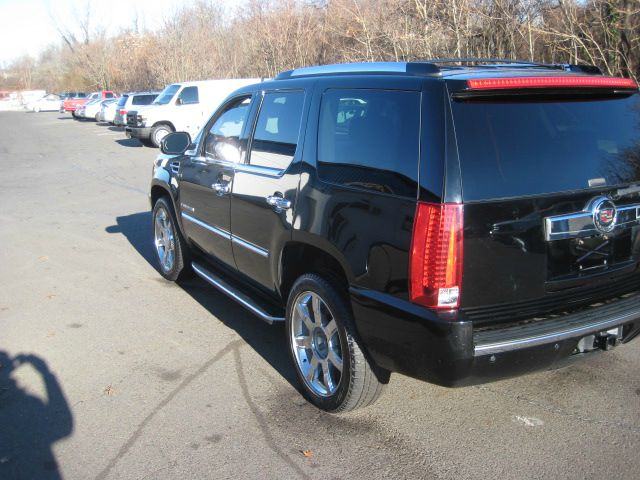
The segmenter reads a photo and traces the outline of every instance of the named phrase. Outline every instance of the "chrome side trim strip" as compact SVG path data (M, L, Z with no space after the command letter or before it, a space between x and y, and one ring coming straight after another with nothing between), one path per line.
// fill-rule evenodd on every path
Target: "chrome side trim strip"
M518 338L500 342L475 345L474 356L486 355L542 345L577 337L584 336L613 328L621 325L628 321L637 320L640 314L637 310L622 313L603 321L591 323L568 329L541 335L522 338Z
M278 177L282 176L285 170L271 168L248 164L235 164L234 169L238 171L263 175Z
M188 214L183 211L182 214L182 218L187 220L208 230L226 239L231 240L231 233L208 224Z
M263 257L269 257L269 251L265 249L247 241L242 239L232 234L232 239L233 243L237 244Z
M182 214L182 218L202 227L226 239L230 240L234 243L243 247L263 257L269 257L269 251L265 249L234 235L227 231L210 225L188 214L184 210L191 207L184 204L180 204L183 209Z
M257 306L245 295L235 290L224 281L214 276L203 267L195 262L192 262L192 267L196 274L228 296L243 306L269 324L286 321L283 317L277 317L270 315Z

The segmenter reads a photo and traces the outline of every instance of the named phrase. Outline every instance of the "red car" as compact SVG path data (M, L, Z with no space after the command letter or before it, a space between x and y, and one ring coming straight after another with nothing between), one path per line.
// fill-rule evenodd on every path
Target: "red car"
M89 101L98 98L106 99L109 98L116 98L117 96L114 92L110 91L102 90L104 91L93 92L88 96L84 93L79 93L75 96L71 98L67 98L63 103L63 110L66 112L75 112L76 108L85 104Z

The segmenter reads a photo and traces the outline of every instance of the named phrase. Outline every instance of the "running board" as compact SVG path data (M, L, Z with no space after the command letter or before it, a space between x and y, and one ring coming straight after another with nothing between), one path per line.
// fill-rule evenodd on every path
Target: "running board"
M285 318L277 316L271 315L261 308L251 299L246 295L230 285L229 283L217 276L200 264L196 262L192 262L192 267L195 273L207 282L212 285L250 311L269 324L280 322L284 322Z

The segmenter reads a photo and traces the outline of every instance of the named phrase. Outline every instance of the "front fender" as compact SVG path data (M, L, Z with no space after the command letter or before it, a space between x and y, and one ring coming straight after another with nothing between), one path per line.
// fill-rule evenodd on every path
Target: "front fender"
M154 163L149 197L151 210L160 196L168 196L170 199L175 212L178 226L184 237L184 231L181 218L179 204L179 183L176 175L171 170L171 162L179 161L180 157L178 157L160 154Z

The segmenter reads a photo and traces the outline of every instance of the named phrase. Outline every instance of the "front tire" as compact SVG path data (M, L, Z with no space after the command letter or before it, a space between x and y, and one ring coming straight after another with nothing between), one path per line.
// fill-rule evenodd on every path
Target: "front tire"
M158 264L160 274L166 279L171 281L175 281L184 277L188 274L190 262L189 248L178 228L174 211L170 201L167 197L161 197L155 202L152 215L154 238L154 250Z
M165 136L173 132L173 129L169 125L161 124L153 127L150 133L150 140L155 147L159 148L161 143Z
M359 344L350 308L346 300L334 283L316 274L305 274L296 281L291 290L287 304L286 327L289 349L303 394L308 400L322 410L333 413L341 413L368 406L376 401L382 392L384 384L388 382L388 373L372 365L366 357Z

